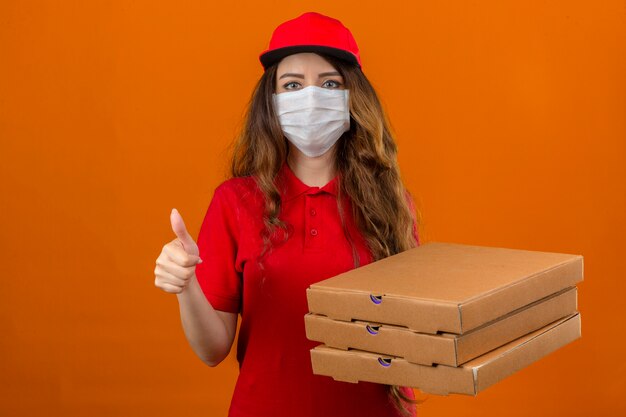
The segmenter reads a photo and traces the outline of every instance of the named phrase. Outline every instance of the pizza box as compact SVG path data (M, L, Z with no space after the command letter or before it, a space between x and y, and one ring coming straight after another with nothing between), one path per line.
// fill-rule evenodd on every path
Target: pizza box
M320 345L310 350L313 373L317 375L325 375L339 381L355 383L363 381L416 388L423 392L438 395L447 395L452 393L468 395L476 395L487 388L581 337L580 312L558 320L542 328L521 337L474 359L458 367L443 365L432 366L415 364L401 358L358 350L343 350Z
M426 365L439 364L453 366L458 366L485 353L557 320L577 312L577 287L569 287L461 335L451 333L433 334L415 332L405 327L357 320L350 322L335 320L325 316L309 313L305 317L306 336L309 340L322 342L327 346L345 350L350 348L401 357L410 362Z
M430 242L309 285L306 291L309 312L348 322L357 320L402 326L416 332L433 334L442 333L463 334L559 291L574 286L583 279L583 259L581 255L437 242Z

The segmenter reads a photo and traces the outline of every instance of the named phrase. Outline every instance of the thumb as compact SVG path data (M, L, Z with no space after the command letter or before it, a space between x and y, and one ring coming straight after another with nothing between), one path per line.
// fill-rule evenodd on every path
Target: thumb
M188 254L195 255L199 255L199 251L196 243L188 232L185 225L181 215L174 207L171 213L170 218L172 229L182 244L184 249Z

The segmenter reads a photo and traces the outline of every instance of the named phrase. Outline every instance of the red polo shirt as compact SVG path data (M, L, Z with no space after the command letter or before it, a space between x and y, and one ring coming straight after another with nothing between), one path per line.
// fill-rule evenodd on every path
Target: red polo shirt
M301 182L285 162L276 181L281 191L282 207L280 218L293 226L293 235L287 242L277 247L265 258L263 275L255 260L263 245L260 233L263 228L262 216L264 208L263 196L252 177L230 178L216 188L200 229L197 242L203 263L196 266L196 277L207 299L216 310L241 313L241 324L237 344L237 355L240 371L231 402L229 417L281 417L400 416L389 400L384 385L366 382L355 384L336 381L329 376L313 375L309 350L320 343L305 338L304 315L308 312L306 289L312 284L354 268L351 247L343 232L336 202L338 176L322 187L311 187ZM372 262L372 257L351 216L350 200L346 197L344 201L345 220L363 265ZM413 398L413 390L405 388L407 395Z

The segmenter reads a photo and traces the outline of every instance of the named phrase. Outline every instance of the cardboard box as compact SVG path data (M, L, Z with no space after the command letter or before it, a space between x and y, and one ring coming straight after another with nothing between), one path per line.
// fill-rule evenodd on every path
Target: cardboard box
M345 322L331 319L327 317L310 313L305 316L305 328L308 339L321 342L327 346L346 350L350 348L405 358L409 362L426 365L437 364L457 366L557 320L575 313L577 309L577 288L570 287L508 314L503 317L461 335L446 333L436 335L420 333L398 326L360 321Z
M350 321L354 319L403 326L417 332L435 334L439 332L462 334L566 288L574 286L583 279L583 257L579 255L435 242L429 242L403 252L354 269L311 285L307 290L309 312L327 316L336 320Z
M314 374L330 376L337 380L349 382L367 381L377 383L412 387L431 394L446 395L453 393L473 395L496 383L580 337L580 313L559 320L481 356L459 367L452 367L443 365L429 366L410 363L404 359L356 350L345 351L321 345L311 349L311 358Z

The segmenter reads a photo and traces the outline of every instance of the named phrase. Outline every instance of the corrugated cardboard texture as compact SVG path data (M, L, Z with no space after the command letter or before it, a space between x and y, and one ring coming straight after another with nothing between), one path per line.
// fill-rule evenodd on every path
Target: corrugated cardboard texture
M311 358L314 374L330 376L337 380L354 383L361 381L412 387L431 394L446 395L453 393L474 395L571 342L581 337L580 324L580 314L578 313L557 321L479 357L459 367L452 367L443 365L431 366L414 364L403 359L357 350L340 350L321 345L311 349Z
M417 332L430 333L445 332L461 334L565 288L574 286L583 279L583 256L577 255L435 242L431 242L349 271L311 285L307 290L307 299L310 312L327 316L334 319L348 321L355 319L404 326Z
M321 342L327 346L346 350L350 348L401 357L410 362L426 365L437 364L457 366L557 320L575 313L577 309L577 288L571 287L542 299L462 335L446 333L439 335L417 333L403 327L362 321L345 322L331 319L327 317L310 313L305 316L306 335L308 339Z

